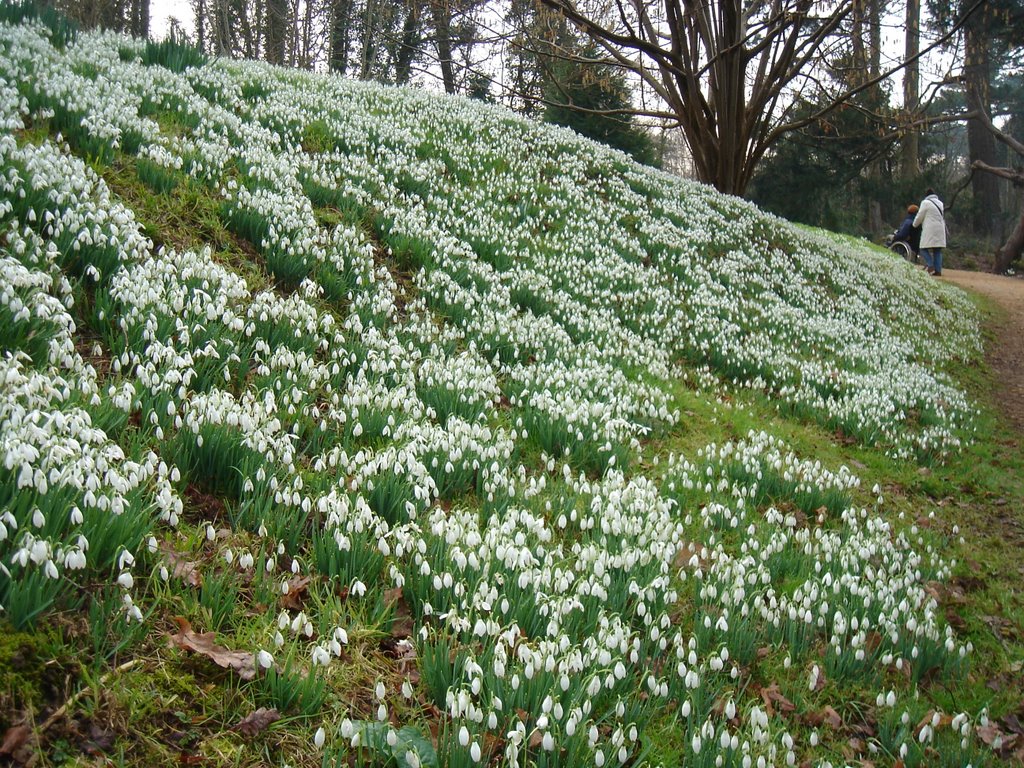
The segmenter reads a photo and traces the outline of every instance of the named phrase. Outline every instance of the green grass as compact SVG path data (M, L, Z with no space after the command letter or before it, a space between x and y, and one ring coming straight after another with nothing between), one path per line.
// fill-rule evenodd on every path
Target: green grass
M221 219L221 203L213 190L191 178L174 179L173 194L154 194L153 184L148 183L148 170L142 170L133 158L119 157L108 166L94 167L116 196L132 209L143 231L156 245L180 250L197 250L208 246L213 250L214 258L243 276L254 293L269 287L270 279L261 266L253 245L230 230Z
M1013 711L1019 703L1019 669L1024 656L1019 548L1024 537L1015 515L1024 496L1024 465L1019 436L1011 432L994 408L992 374L983 366L961 366L952 371L982 404L977 441L943 465L926 467L890 460L876 450L853 445L821 427L785 416L765 396L747 392L716 403L681 381L673 395L682 416L679 426L646 445L637 459L637 471L653 470L653 458L673 451L691 456L708 443L742 439L750 429L765 429L783 439L794 452L834 468L846 463L862 480L861 488L853 492L855 504L872 507L874 484L882 487L886 508L900 526L926 525L934 536L956 541L951 529L957 524L966 543L952 546L959 563L951 587L940 588L940 604L956 624L958 635L974 644L969 676L920 686L920 709L977 712L986 706L994 716ZM197 558L210 577L201 588L184 591L154 582L149 592L154 619L146 635L115 651L103 674L130 659L138 663L101 684L92 659L75 660L78 634L66 633L57 649L46 650L60 659L68 691L86 691L73 706L76 721L108 723L115 740L107 755L126 764L167 764L195 756L210 765L248 765L286 760L295 766L320 763L308 746L322 719L313 712L332 712L330 718L374 719L373 702L345 698L370 689L379 675L399 675L393 661L380 653L377 642L388 635L372 623L360 625L343 663L332 667L332 676L310 694L294 693L294 670L278 680L248 685L196 655L165 649L168 616L194 616L197 628L226 630L225 642L265 636L265 608L254 587L223 584L214 571L219 552L228 546L257 544L246 533L229 533L227 540L209 543L200 528L183 528L198 549L187 556ZM131 200L148 232L189 248L193 230L178 231L180 221L198 221L206 236L221 243L224 258L241 262L249 257L222 225L204 190L190 190L183 202L165 198L155 203L131 175L134 168L116 164L104 174L117 193ZM848 702L865 701L876 687L854 675L847 680L830 679L825 689L812 694L806 690L806 665L784 666L781 653L772 651L753 660L744 686L778 684L783 695L810 713L832 704L848 727L880 728L876 714ZM650 764L676 765L688 742L683 722L672 711L660 714L647 734ZM40 708L59 706L59 695L42 693L50 669L36 663L16 669L17 687ZM284 718L251 740L229 730L232 726L260 706L281 705ZM841 762L847 733L817 728L822 744L815 757ZM77 753L69 718L47 734L51 751L62 742L69 754ZM34 634L11 635L6 647L19 638L35 649L65 618L57 616ZM807 721L793 719L793 732L810 735ZM58 764L54 750L43 764Z
M377 706L367 693L379 679L397 691L406 671L386 649L396 608L383 604L380 584L371 584L366 601L341 598L353 575L372 573L383 583L383 560L370 541L356 541L356 554L341 560L331 542L290 540L284 557L254 533L263 521L237 505L238 481L217 471L240 460L181 463L193 481L227 502L220 518L190 499L179 531L165 544L194 564L203 581L191 586L172 574L166 583L159 574L161 557L137 577L149 620L145 625L126 626L110 594L98 595L91 609L53 614L30 632L0 630L0 731L27 717L39 731L49 714L68 703L68 711L46 729L41 765L60 765L65 755L83 764L90 724L109 730L110 745L101 750L115 764L320 765L311 744L316 727L336 725L342 718L372 721ZM862 479L861 488L851 492L855 505L872 509L878 484L885 498L885 512L900 530L920 526L959 561L952 582L935 590L949 622L975 649L967 675L919 685L918 709L977 712L986 706L995 718L1020 706L1021 665L1024 661L1024 602L1020 554L1024 541L1024 458L1020 438L998 413L992 372L984 365L958 365L948 371L981 405L976 441L943 464L924 467L891 458L782 410L764 394L746 391L714 400L688 380L675 384L672 406L682 414L678 426L661 431L633 456L632 471L657 476L655 460L673 452L693 458L702 447L743 439L750 430L765 430L782 439L794 453L832 468L846 464ZM273 283L252 243L226 226L215 190L180 173L168 180L134 157L119 153L93 166L157 245L194 250L209 244L217 260L243 274L254 293ZM309 678L306 658L290 658L278 674L246 682L200 655L168 647L174 616L186 617L198 631L216 631L218 642L244 652L266 646L280 605L280 581L292 555L314 562L325 579L311 585L306 599L350 628L343 658L324 678ZM783 695L809 713L833 705L848 727L888 728L865 702L879 685L856 673L831 676L822 691L807 691L806 662L820 651L813 647L788 668L779 649L747 648L747 674L736 688L777 683ZM658 714L646 736L650 764L679 765L689 740L684 722L671 710ZM421 241L378 228L376 236L394 246L396 267L408 269L430 261ZM374 214L326 197L316 211L322 224L366 223ZM244 737L230 728L261 706L279 706L283 717L256 737ZM381 481L371 503L386 517L398 519L407 488ZM818 727L823 747L813 756L842 764L848 732ZM426 734L438 716L428 705L406 702L389 698L403 722L418 722ZM255 576L227 576L222 564L228 549L256 554ZM308 152L331 150L327 133L314 123L304 137ZM685 591L679 610L681 627L689 630L699 607L692 591ZM516 458L537 469L541 452L530 444ZM38 142L52 128L38 124L19 139ZM518 300L536 312L547 311L538 297L523 294ZM805 719L793 718L790 729L805 735L813 726ZM998 310L980 301L991 327ZM881 682L905 690L907 682L893 678ZM271 531L271 539L285 539L285 532ZM371 565L351 566L357 556ZM268 561L279 570L265 576Z
M877 483L885 499L885 514L903 531L915 525L938 541L947 543L947 556L958 560L951 582L934 586L940 607L962 641L970 640L974 647L967 675L935 682L926 679L919 688L922 714L929 710L978 712L987 707L993 717L1016 711L1020 704L1021 669L1024 664L1024 572L1019 554L1024 546L1024 454L1021 437L1000 413L994 394L999 389L990 368L983 364L955 365L948 372L965 386L980 407L976 440L943 464L919 465L886 457L880 451L854 444L821 427L785 415L763 394L746 392L714 401L685 381L676 385L673 405L683 414L679 425L668 434L646 445L640 460L640 472L655 470L654 459L672 452L692 457L705 445L742 439L750 429L764 430L782 439L799 456L818 460L833 469L845 464L861 479L861 487L852 492L854 505L871 509L875 502L872 489ZM880 686L854 678L841 682L830 680L825 690L807 698L806 666L795 664L787 670L779 653L774 650L752 664L747 686L778 683L786 696L811 712L831 702L846 723L875 729L875 714L859 709L852 702L867 701ZM672 714L661 715L649 733L652 764L677 765L687 743L681 721ZM819 727L822 749L813 756L842 764L844 736ZM986 319L986 345L997 343L990 329L998 324L999 309L983 299L976 300ZM891 680L897 689L906 682Z

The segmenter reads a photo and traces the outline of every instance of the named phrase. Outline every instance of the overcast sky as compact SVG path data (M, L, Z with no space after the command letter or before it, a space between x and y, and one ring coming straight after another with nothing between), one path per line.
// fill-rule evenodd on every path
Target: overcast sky
M169 29L169 20L172 16L177 19L183 29L191 35L194 29L194 15L189 0L151 0L151 33L152 37L159 40L165 37Z

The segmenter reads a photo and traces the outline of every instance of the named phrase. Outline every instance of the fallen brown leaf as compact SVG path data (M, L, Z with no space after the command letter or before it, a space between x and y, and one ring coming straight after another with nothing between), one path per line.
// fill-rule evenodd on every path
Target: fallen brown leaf
M801 718L805 724L816 728L824 724L835 730L840 730L843 724L842 720L838 713L830 706L826 706L821 711L805 713Z
M1003 735L1002 731L994 723L990 722L985 726L980 725L976 728L979 737L988 747L996 748L996 744L1001 742Z
M1024 728L1016 714L1008 714L1002 718L1002 721L1010 732L1020 735L1024 735Z
M114 746L115 740L114 732L105 728L94 722L90 722L88 729L88 741L83 748L86 753L92 756L98 756L108 751Z
M871 722L861 722L849 726L850 731L866 738L873 738L876 734L876 730L874 726Z
M256 662L253 654L241 651L232 651L216 644L215 639L216 633L212 632L204 633L197 633L193 631L188 621L180 616L173 618L178 627L178 633L169 635L169 641L172 646L198 653L207 657L223 668L233 670L244 680L254 679L256 675Z
M244 718L230 729L236 731L247 737L254 737L271 725L282 717L276 708L270 709L261 707Z
M784 696L780 691L777 682L774 682L769 686L761 688L760 693L770 717L774 714L774 709L773 705L778 705L780 712L791 712L795 710L795 705Z
M282 607L289 610L301 610L306 596L311 579L307 576L294 575L286 582L288 586L288 591L281 594L280 602Z
M32 734L30 727L25 724L20 724L9 728L5 733L2 743L0 743L0 755L5 756L11 756L27 743Z
M198 587L202 586L203 580L197 562L188 560L186 555L176 551L169 542L164 542L160 545L160 549L166 557L173 577L184 581L192 586Z

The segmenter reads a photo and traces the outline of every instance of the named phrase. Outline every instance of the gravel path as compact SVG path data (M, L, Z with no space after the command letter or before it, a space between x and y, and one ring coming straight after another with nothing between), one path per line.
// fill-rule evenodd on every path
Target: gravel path
M1005 311L1005 316L999 319L993 330L995 338L985 351L993 370L998 374L1000 385L997 401L1005 414L1016 426L1019 431L1024 432L1024 280L987 273L945 269L942 274L944 279L961 287L988 297Z

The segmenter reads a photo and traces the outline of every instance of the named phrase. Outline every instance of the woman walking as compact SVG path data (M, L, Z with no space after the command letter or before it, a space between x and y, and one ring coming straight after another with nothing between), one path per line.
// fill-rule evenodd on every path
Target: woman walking
M925 262L928 273L940 277L942 273L942 250L946 245L946 229L944 219L944 205L932 188L927 188L926 197L921 203L913 222L913 227L921 227L920 250Z

